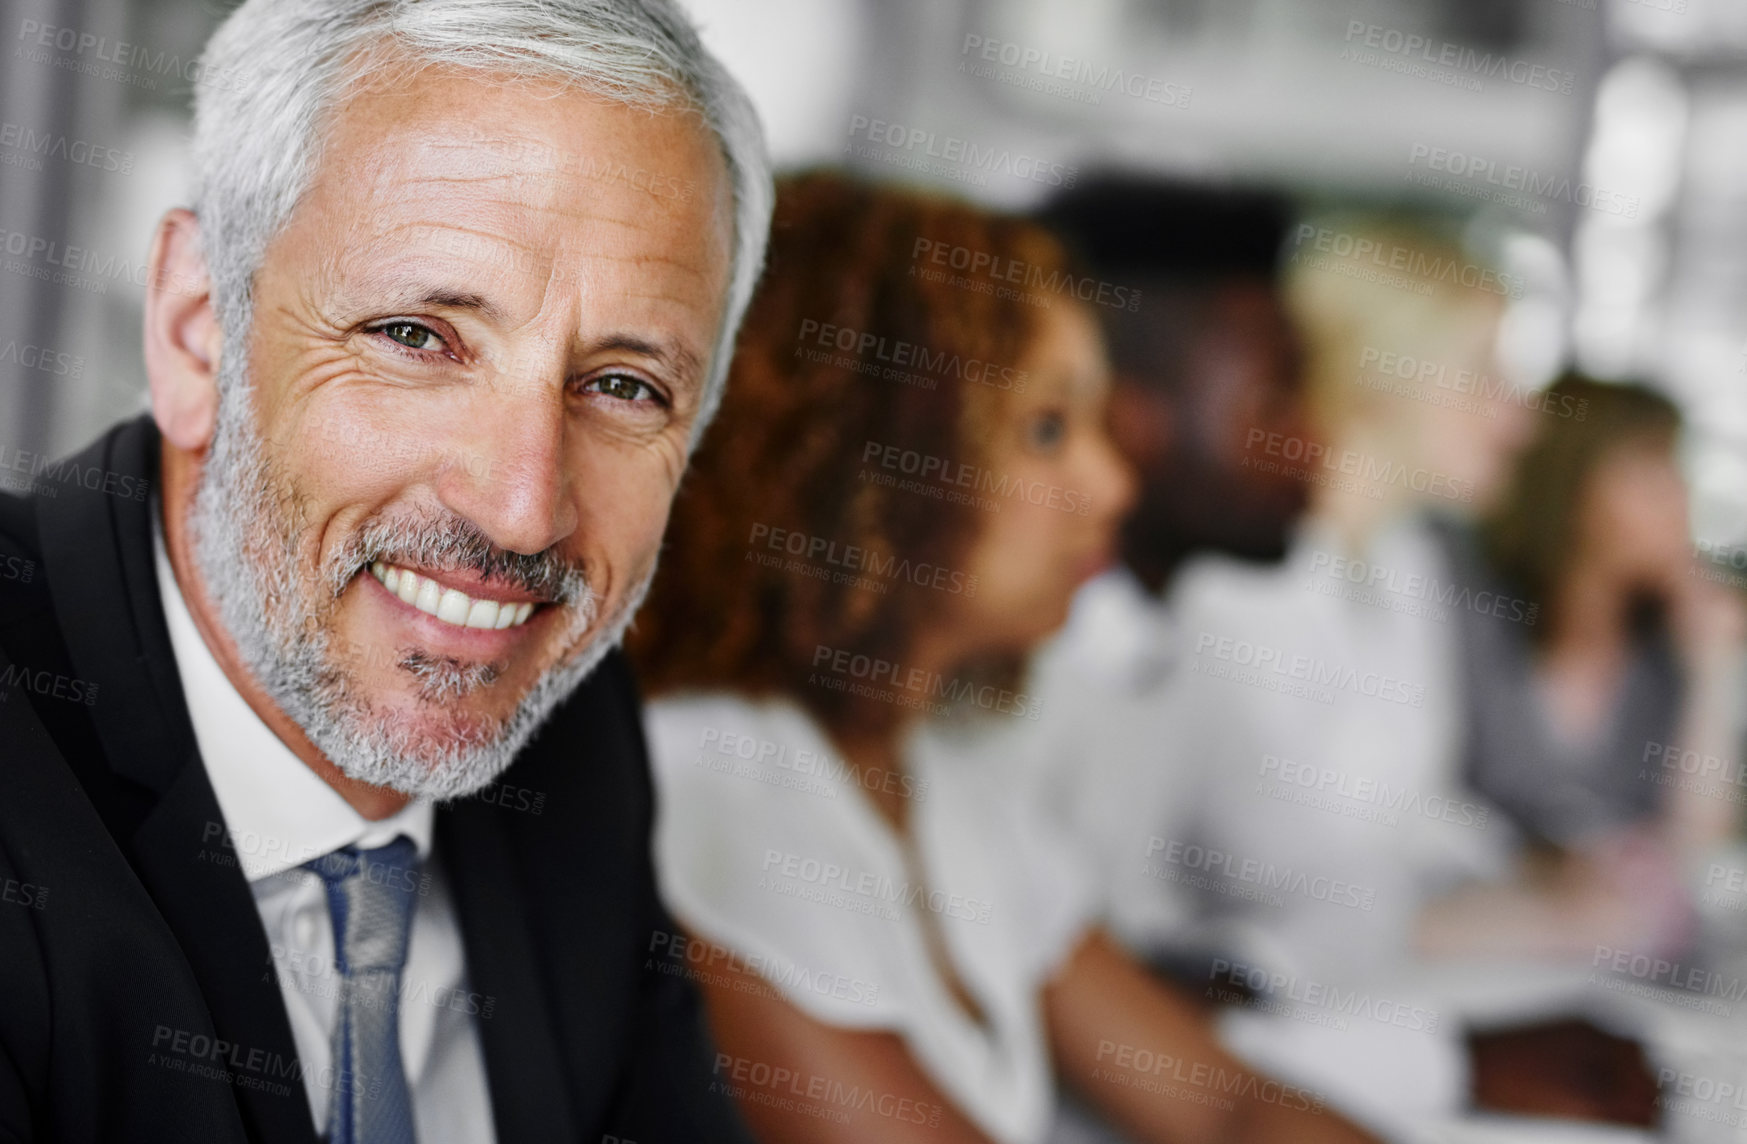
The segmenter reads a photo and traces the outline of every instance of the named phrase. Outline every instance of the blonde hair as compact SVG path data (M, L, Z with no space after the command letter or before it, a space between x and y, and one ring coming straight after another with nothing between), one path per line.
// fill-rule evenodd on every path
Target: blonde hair
M1489 343L1506 298L1520 291L1520 282L1472 257L1457 240L1427 222L1397 217L1349 215L1310 220L1298 227L1286 260L1283 286L1287 307L1300 326L1305 348L1305 396L1307 411L1318 432L1332 438L1360 417L1384 426L1398 424L1411 403L1395 401L1388 392L1360 383L1361 364L1368 352L1398 354L1456 369L1475 355L1467 340L1480 335Z

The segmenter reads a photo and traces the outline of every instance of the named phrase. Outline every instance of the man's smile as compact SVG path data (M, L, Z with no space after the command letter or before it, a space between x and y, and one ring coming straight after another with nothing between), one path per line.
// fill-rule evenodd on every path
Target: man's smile
M402 566L375 560L370 567L372 575L393 595L422 612L457 627L493 630L502 630L523 625L534 612L537 602L523 592L482 581L470 586L471 591L465 593L453 585L455 574L421 574Z
M509 658L532 652L556 631L544 618L558 619L558 613L570 611L553 594L542 593L501 574L488 576L472 568L415 567L377 559L355 578L369 614L380 618L365 622L396 646L414 645L430 655L463 662L508 664Z

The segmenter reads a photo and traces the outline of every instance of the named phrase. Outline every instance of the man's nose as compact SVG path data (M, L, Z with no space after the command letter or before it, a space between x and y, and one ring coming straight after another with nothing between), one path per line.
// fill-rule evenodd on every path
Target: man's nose
M477 525L498 547L524 554L540 553L570 535L578 525L578 510L571 497L566 458L567 419L563 393L557 386L496 387L467 410L469 424L462 436L464 455L451 461L438 482L438 495L444 505Z

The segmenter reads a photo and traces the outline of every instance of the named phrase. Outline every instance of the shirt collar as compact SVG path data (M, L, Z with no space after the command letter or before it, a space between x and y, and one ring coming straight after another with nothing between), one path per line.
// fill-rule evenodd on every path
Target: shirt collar
M404 834L413 839L421 859L429 857L434 813L430 800L419 797L394 814L377 822L365 818L289 749L260 718L227 678L192 620L168 558L163 537L161 504L153 511L153 544L159 590L174 655L199 750L225 821L228 836L246 878L254 883L351 844L371 849Z
M1103 681L1136 690L1146 690L1172 670L1180 649L1175 619L1167 602L1148 590L1125 565L1119 564L1084 584L1074 598L1066 628L1079 670L1103 677Z

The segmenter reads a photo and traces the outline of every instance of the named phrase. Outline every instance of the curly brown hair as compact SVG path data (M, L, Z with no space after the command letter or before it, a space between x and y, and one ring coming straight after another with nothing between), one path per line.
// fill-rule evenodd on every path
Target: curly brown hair
M652 695L686 689L729 690L758 698L780 693L797 701L835 734L878 735L897 725L901 708L806 683L821 646L900 663L952 595L900 581L871 591L866 577L804 575L790 561L758 559L773 528L887 560L895 556L941 568L960 568L979 532L978 509L870 478L869 451L891 445L922 456L982 466L1012 395L1024 386L1016 369L1040 331L1042 297L1000 287L1003 274L1045 280L1069 273L1063 248L1038 225L939 196L871 185L827 172L785 178L779 184L767 270L743 325L724 401L676 499L660 570L628 644L642 680ZM983 682L1017 680L1017 660L979 667Z

